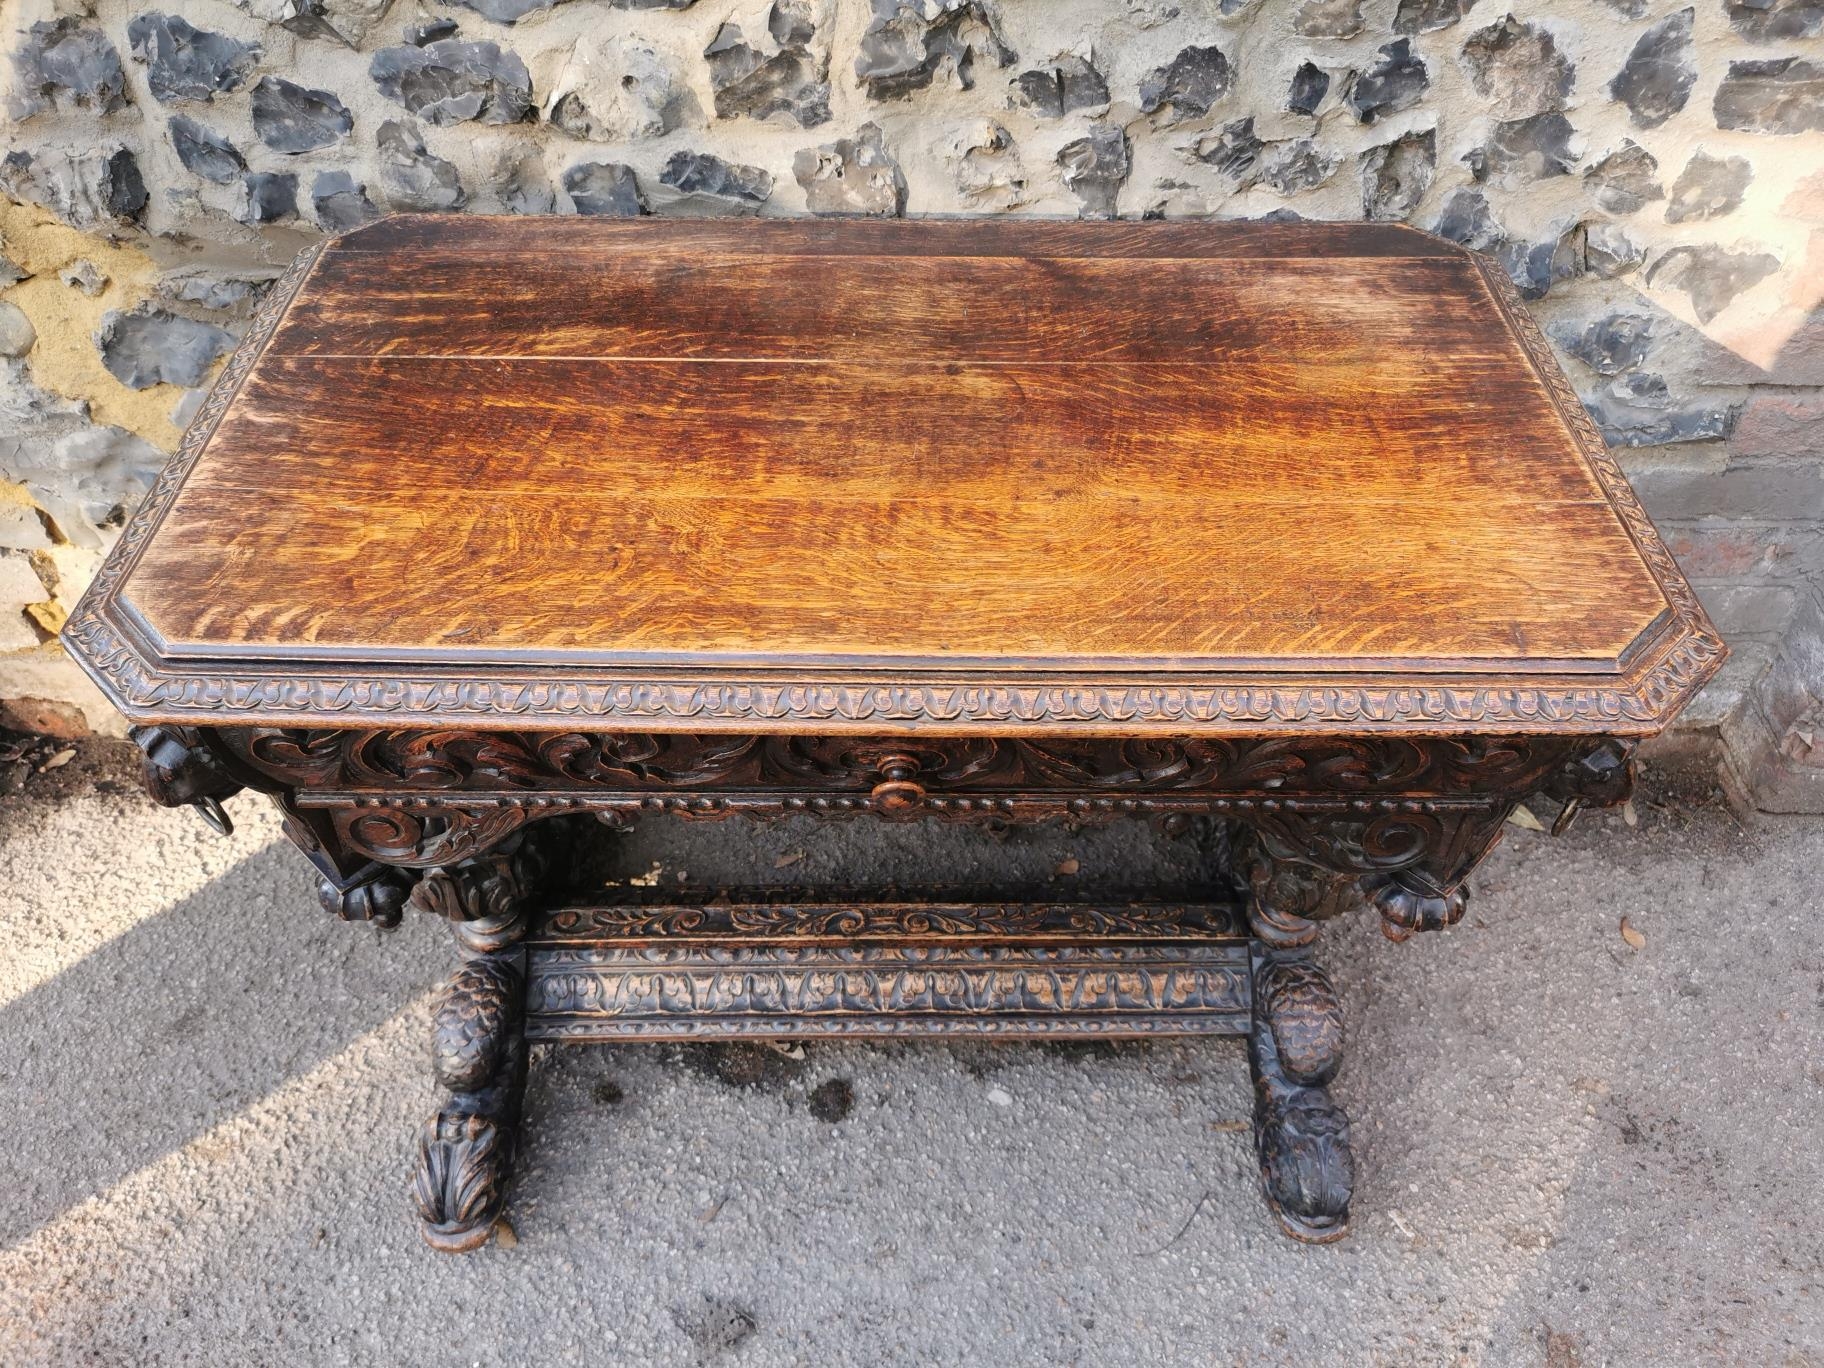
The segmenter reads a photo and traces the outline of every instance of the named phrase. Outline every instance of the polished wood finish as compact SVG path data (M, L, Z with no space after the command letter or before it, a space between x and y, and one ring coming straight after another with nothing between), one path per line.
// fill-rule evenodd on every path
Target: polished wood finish
M532 1041L832 1036L1144 1037L1165 1031L1246 1036L1263 1194L1285 1232L1318 1243L1346 1233L1354 1178L1347 1119L1330 1094L1345 1047L1341 1004L1313 953L1323 922L1366 905L1394 941L1460 920L1466 880L1523 799L1578 809L1627 799L1634 739L1660 729L1723 661L1724 648L1498 268L1402 226L897 222L630 223L391 219L305 254L276 289L65 632L69 648L134 721L152 797L227 824L223 802L245 787L272 796L335 917L393 924L408 910L450 921L463 959L434 1016L438 1108L420 1136L413 1192L427 1243L452 1253L484 1244L504 1208ZM1196 895L1059 903L976 892L679 890L669 896L569 896L561 886L590 836L640 820L798 817L1001 824L1149 819L1208 840L1213 869Z
M1412 230L1388 225L870 223L615 224L461 218L380 224L334 241L283 287L223 383L235 401L199 424L119 563L71 634L136 720L180 720L227 704L277 722L344 713L407 720L584 717L704 730L832 729L1164 733L1334 729L1652 731L1719 662L1721 646L1501 277L1484 260Z

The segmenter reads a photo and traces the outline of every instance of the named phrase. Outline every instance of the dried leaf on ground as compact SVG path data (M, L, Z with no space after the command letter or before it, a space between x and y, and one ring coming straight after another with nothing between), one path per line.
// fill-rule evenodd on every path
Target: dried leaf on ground
M782 869L804 860L806 853L804 849L796 849L780 855L775 861L774 869Z
M1080 869L1080 861L1073 856L1061 860L1056 867L1055 874L1059 876L1068 876L1077 874Z
M1528 830L1541 832L1545 830L1544 826L1525 804L1518 804L1507 818L1508 823Z
M494 1231L495 1240L498 1246L503 1249L512 1249L518 1247L519 1241L516 1231L508 1219L503 1216L496 1220Z
M769 1040L761 1042L768 1048L786 1057L796 1061L801 1061L805 1059L806 1055L804 1047L801 1043L790 1041Z
M1633 828L1638 826L1638 812L1631 797L1622 807L1622 817L1628 827Z
M1633 950L1642 950L1647 942L1644 934L1632 926L1628 918L1624 916L1620 920L1619 931L1622 938Z

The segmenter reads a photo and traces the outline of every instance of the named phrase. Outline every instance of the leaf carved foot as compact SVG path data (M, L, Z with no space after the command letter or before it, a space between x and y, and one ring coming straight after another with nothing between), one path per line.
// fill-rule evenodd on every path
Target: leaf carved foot
M1392 873L1367 876L1362 881L1362 889L1381 914L1383 935L1395 942L1405 942L1416 932L1441 930L1457 924L1465 914L1467 897L1461 885L1445 890L1426 886L1409 871L1396 871Z
M372 866L364 876L344 887L327 877L319 878L319 900L325 911L344 921L370 921L385 927L397 926L418 877L416 872L387 866Z
M523 1032L523 952L469 959L449 982L434 1018L433 1061L438 1081L451 1092L421 1132L412 1189L425 1243L440 1252L463 1253L485 1245L504 1210L525 1079L526 1049Z
M1256 1027L1254 1042L1256 1094L1254 1132L1265 1197L1281 1227L1295 1239L1310 1243L1330 1243L1347 1234L1354 1175L1347 1116L1323 1088L1299 1085L1286 1078L1273 1057L1271 1032L1262 1024Z

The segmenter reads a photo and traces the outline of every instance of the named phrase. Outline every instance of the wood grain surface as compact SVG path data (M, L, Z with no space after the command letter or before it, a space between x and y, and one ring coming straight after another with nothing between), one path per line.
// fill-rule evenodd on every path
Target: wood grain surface
M1090 661L1161 670L1264 667L1454 669L1475 660L1609 670L1668 605L1470 260L1421 235L1377 225L597 224L461 219L393 221L332 245L299 295L131 577L127 596L173 657L315 656L347 660L551 660L1047 667Z

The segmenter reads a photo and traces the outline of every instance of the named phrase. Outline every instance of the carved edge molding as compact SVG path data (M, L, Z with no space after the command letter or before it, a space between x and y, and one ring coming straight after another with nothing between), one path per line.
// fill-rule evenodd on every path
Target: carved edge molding
M1478 255L1470 254L1646 562L1673 606L1677 637L1621 684L1572 681L1519 685L1444 678L1429 686L1288 678L1285 682L1150 684L1095 682L989 684L925 679L776 683L758 679L513 675L365 674L297 666L284 675L178 670L161 661L117 608L119 587L170 506L324 249L321 243L302 252L266 297L173 457L160 474L61 635L70 653L120 709L136 722L215 720L308 723L368 717L433 725L455 718L515 722L583 718L675 726L681 730L790 730L811 722L827 729L945 730L980 726L1089 732L1167 728L1212 733L1276 730L1290 733L1581 729L1616 734L1657 733L1718 669L1728 654L1504 273Z

